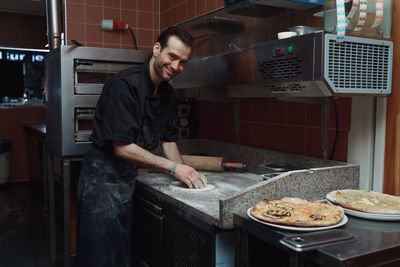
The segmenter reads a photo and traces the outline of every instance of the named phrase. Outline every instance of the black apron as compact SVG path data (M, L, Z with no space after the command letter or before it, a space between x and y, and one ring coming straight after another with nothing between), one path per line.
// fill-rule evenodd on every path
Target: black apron
M83 160L78 187L78 222L79 226L78 237L78 262L80 267L130 267L132 251L131 244L132 206L132 199L135 186L135 179L137 175L137 166L117 157L113 153L92 145ZM138 145L147 150L153 150L161 143L163 130L163 118L165 105L161 105L159 109L152 109L151 105L160 105L160 98L149 96L146 99L139 133L136 139Z

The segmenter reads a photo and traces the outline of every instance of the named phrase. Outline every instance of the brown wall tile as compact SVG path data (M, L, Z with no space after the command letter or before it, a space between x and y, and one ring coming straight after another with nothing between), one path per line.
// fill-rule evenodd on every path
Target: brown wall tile
M98 6L86 6L85 11L86 15L85 19L87 20L85 22L89 24L95 24L99 25L101 21L103 18L103 8Z
M146 29L150 29L153 30L153 13L139 11L138 14L138 28Z
M137 0L122 0L121 3L121 9L124 10L128 9L132 10L136 10L138 9L137 4Z
M84 23L85 19L85 6L81 4L80 4L71 3L67 4L67 18L68 22Z

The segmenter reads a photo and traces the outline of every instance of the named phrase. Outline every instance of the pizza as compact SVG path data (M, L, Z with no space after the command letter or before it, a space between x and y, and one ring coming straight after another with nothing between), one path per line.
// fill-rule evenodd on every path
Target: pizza
M344 190L337 190L330 192L326 195L326 199L333 203L341 206L348 209L369 213L381 214L390 215L400 215L400 197L395 196L372 191L370 190L360 190L346 189Z
M250 214L257 219L270 223L292 226L305 227L316 227L329 226L337 224L344 218L344 212L341 207L334 205L297 198L290 198L286 197L278 200L265 200L258 203L253 206L250 211Z

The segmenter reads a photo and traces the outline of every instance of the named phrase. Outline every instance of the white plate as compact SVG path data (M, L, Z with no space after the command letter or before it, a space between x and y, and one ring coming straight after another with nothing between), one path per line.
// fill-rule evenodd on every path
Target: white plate
M345 212L347 214L356 217L367 219L377 220L384 221L396 221L400 220L400 215L381 214L371 213L364 212L347 209L341 206ZM327 201L327 202L333 205L336 205L328 200Z
M252 207L247 210L247 215L252 219L263 224L274 227L286 230L296 231L300 231L304 232L309 231L317 231L326 230L339 227L344 225L348 222L348 218L345 214L343 218L338 224L335 225L318 227L299 227L282 225L265 222L256 218L251 215L250 211Z

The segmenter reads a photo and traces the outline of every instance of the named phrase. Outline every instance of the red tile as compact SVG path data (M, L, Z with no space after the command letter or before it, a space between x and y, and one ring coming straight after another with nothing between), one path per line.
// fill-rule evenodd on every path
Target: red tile
M154 6L154 4L152 0L137 0L138 2L138 10L140 11L144 11L153 12Z
M154 9L153 7L153 9L155 13L159 13L160 11L160 1L158 0L153 0Z
M124 46L134 46L134 41L132 36L130 32L129 31L125 31L120 33L121 39L121 45ZM138 35L137 33L137 29L132 29L132 30L134 33L135 38L137 39Z
M110 45L120 45L120 33L115 31L112 32L106 31L102 34L104 34L104 43Z
M177 6L177 12L178 12L177 16L178 22L176 23L182 22L186 20L186 4L187 6L186 2L183 3Z
M170 25L167 26L173 25L175 25L180 22L181 22L178 17L178 6L175 6L170 9L171 14L170 12Z
M119 8L117 9L121 8L120 1L110 0L102 0L104 1L103 4L104 7Z
M267 111L267 121L270 123L286 124L286 102L277 100L273 98L270 98L269 101Z
M85 6L81 4L70 3L68 4L67 5L67 21L70 22L80 23L84 23L85 13Z
M205 8L207 12L212 11L216 9L216 0L205 0L206 6Z
M138 31L138 35L137 39L138 45L143 46L148 46L152 47L154 42L153 41L153 31L151 30L147 30L139 29Z
M104 46L104 48L108 48L119 49L121 48L121 45L117 44L113 44L105 43Z
M321 127L322 125L322 109L321 104L308 104L307 107L307 126L317 127Z
M323 157L322 140L322 129L320 128L308 128L310 127L306 128L306 155L308 156L321 158Z
M115 21L120 21L121 19L120 13L120 9L112 8L104 8L104 19L111 19Z
M187 3L187 11L186 18L188 19L192 18L196 16L196 0L188 0Z
M269 98L256 98L251 102L253 102L254 108L253 107L254 111L253 118L254 116L254 121L259 122L267 122L267 109L269 101Z
M232 120L230 121L234 120L234 111L236 104L232 103L227 103L223 106L225 106L225 111L224 120Z
M68 32L67 37L68 35L68 41L71 40L76 40L81 43L84 44L85 42L85 29L84 24L78 23L68 22L68 26L67 28Z
M104 46L104 44L102 43L94 43L88 42L87 41L86 46L91 47L96 47L103 48Z
M254 124L245 122L241 122L240 125L239 136L240 134L240 144L243 145L253 146L254 142L253 135Z
M86 5L92 5L97 6L104 7L103 0L79 0L81 2L86 2ZM68 1L70 2L72 0Z
M215 103L213 108L214 111L213 118L221 120L224 120L225 118L225 104L219 103Z
M255 123L254 126L254 144L256 147L267 148L268 146L268 140L269 132L269 128L267 124L257 123Z
M285 144L286 136L286 126L282 125L269 125L269 128L267 144L269 149L280 151L286 151L286 142Z
M103 32L99 26L98 25L94 25L86 24L86 40L87 42L96 43L103 43Z
M343 129L350 130L351 120L351 98L340 98L336 99L336 104L338 115L338 117L339 129ZM329 128L331 128L335 129L336 127L335 111L333 102L332 100L330 104L329 117Z
M86 6L85 10L86 14L86 23L90 24L94 24L99 25L101 21L103 18L103 8L95 6Z
M219 8L224 7L225 3L224 5L224 0L216 0L216 7Z
M71 255L73 256L77 255L77 241L71 241Z
M69 3L73 3L84 4L85 2L85 0L69 0L67 4Z
M290 125L305 126L306 124L306 104L303 103L289 102L287 104L287 124Z
M347 161L348 138L348 131L344 130L340 130L338 134L338 135L332 160L340 161L345 162ZM332 152L334 140L335 139L336 131L334 130L330 130L328 131L329 141L328 157L330 157Z
M202 14L206 13L206 3L205 1L197 0L196 1L196 16L202 15Z
M121 7L122 11L125 10L129 9L131 10L135 10L139 9L137 7L137 0L122 0L121 3Z
M286 139L287 147L287 152L296 154L300 154L305 155L306 153L306 127L291 126L287 126L287 141Z
M242 98L244 99L240 99L240 113L239 115L240 121L251 121L253 120L254 108L253 99L251 98Z
M151 13L143 12L139 11L138 14L138 28L144 29L153 30L153 14Z
M132 50L136 50L135 46L133 45L131 45L127 44L129 45L122 44L121 47L121 49Z
M128 24L132 29L137 28L137 11L135 10L121 10L121 20Z
M157 31L157 38L158 36L158 32L160 27L159 14L157 13L153 15L154 22L154 26L153 29Z
M167 21L169 20L167 16L170 14L166 12L161 12L160 15L160 29L161 31L165 29L166 28L168 24L167 24L168 22Z
M234 122L232 121L224 121L222 122L223 126L223 129L224 137L222 141L230 143L236 143L237 141Z

